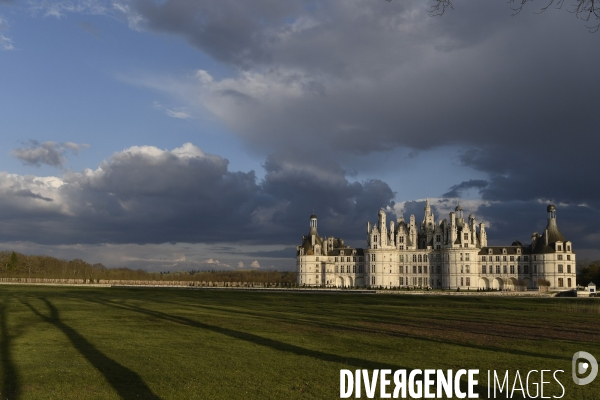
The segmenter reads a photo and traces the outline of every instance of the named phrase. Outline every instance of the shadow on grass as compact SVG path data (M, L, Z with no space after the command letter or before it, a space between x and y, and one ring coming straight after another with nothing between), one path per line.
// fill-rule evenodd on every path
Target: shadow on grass
M119 395L122 399L145 399L149 400L160 399L157 395L155 395L138 374L108 357L100 351L92 344L76 331L61 321L58 310L51 302L44 298L40 298L46 305L50 312L50 317L43 314L27 302L20 301L26 306L35 314L46 322L53 325L62 331L76 349L100 372Z
M167 314L159 311L151 310L136 306L113 302L108 300L88 299L91 302L124 310L139 313L174 323L207 330L228 336L234 339L241 340L280 351L290 353L295 355L309 357L328 362L332 362L342 364L349 365L359 369L366 369L370 370L379 369L389 369L393 371L400 369L406 369L408 375L413 369L391 364L373 361L352 357L345 357L338 355L310 349L245 332L208 324L197 321L184 317ZM487 387L479 385L475 385L475 393L479 394L481 398L485 399L487 394ZM468 388L467 382L461 381L460 385L462 392L467 392ZM514 396L513 399L519 399L522 397ZM499 399L504 399L507 397L495 397Z
M0 363L3 371L1 393L2 399L7 399L9 400L18 399L20 395L19 379L19 375L11 355L11 337L7 325L7 299L5 298L0 306Z
M371 327L360 327L330 323L306 318L300 320L279 315L274 316L264 313L246 310L238 310L226 307L209 306L197 304L193 307L219 312L249 316L261 319L268 319L288 322L294 324L302 323L329 330L330 331L351 331L359 333L365 333L376 334L413 339L443 345L452 345L482 351L538 358L560 360L572 360L566 357L549 354L544 354L502 347L476 344L447 339L438 339L421 335L412 335L405 332L393 331ZM420 329L424 327L405 322L401 324L391 324ZM428 329L444 331L436 327L434 321L428 327ZM486 334L490 336L501 336L483 332L479 334ZM162 301L167 303L180 304L175 302ZM376 323L380 323L386 319L382 318ZM363 318L371 322L371 318Z

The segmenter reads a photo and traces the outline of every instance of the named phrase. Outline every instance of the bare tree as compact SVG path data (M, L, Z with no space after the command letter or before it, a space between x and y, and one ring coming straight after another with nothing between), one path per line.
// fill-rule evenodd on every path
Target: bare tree
M597 32L600 28L600 9L596 5L598 0L574 0L571 8L567 10L578 18L586 22L586 26L590 32ZM433 3L428 12L431 16L442 16L448 9L453 10L454 8L451 0L433 0ZM566 0L545 0L548 2L536 13L541 13L551 8L562 9ZM512 16L516 15L520 13L528 2L532 2L534 0L508 0L508 2L514 4ZM390 0L385 1L392 2ZM587 24L591 22L591 25Z

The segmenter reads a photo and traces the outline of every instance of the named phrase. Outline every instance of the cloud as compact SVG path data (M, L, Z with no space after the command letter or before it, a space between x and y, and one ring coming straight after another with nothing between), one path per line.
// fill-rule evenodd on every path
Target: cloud
M153 102L153 107L160 110L164 111L169 117L181 119L187 119L194 118L189 113L181 109L171 109L167 108L156 101Z
M256 260L254 260L250 265L250 267L255 268L260 268L260 265L258 261Z
M10 221L0 226L0 241L25 240L48 244L99 243L164 243L168 242L282 244L295 242L306 228L307 216L315 210L332 235L360 238L365 219L375 214L379 207L392 207L394 194L386 183L376 180L361 182L349 181L344 170L333 162L311 163L283 154L270 156L265 162L266 178L259 183L254 172L228 171L229 161L217 155L208 154L189 142L170 151L150 146L135 146L116 153L95 169L86 169L80 172L68 171L61 177L37 177L0 173L0 217L10 215Z
M239 261L238 264L238 269L243 269L245 266L243 262L241 261Z
M13 149L11 154L18 159L25 165L31 165L39 167L43 164L46 165L63 168L67 160L65 153L70 152L77 155L81 149L90 147L86 144L78 144L71 142L58 143L50 141L42 142L31 140L27 143L27 147Z
M456 198L461 196L461 193L470 189L479 189L480 191L488 186L488 182L486 180L482 180L470 179L472 180L460 182L460 184L454 185L450 188L450 190L442 195L444 197Z

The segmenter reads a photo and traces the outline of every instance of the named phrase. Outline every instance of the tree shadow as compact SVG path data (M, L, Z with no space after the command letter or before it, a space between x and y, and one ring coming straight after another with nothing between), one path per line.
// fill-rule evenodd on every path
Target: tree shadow
M379 329L375 326L372 327L336 324L305 318L301 320L279 315L276 316L265 313L246 310L240 310L224 307L202 305L196 304L194 307L213 311L250 316L261 319L267 319L280 321L284 321L290 323L300 323L326 329L330 331L340 330L361 333L379 334L394 337L399 337L406 338L443 345L450 345L483 351L505 354L538 358L560 360L571 360L567 357L548 354L544 354L509 348L486 345L481 345L471 342L460 342L455 340L434 338L421 335L412 335L405 332L393 331L383 329ZM404 327L422 328L422 326L412 324L405 322L401 324L387 323L393 325L400 325ZM428 329L443 330L438 328L432 323ZM181 305L180 303L174 302L164 301L162 302ZM486 333L484 333L490 336L503 336ZM378 322L379 323L384 320L383 316Z
M360 369L366 369L370 370L379 369L389 369L393 371L401 369L405 369L409 375L413 369L401 366L376 361L372 361L353 357L347 357L315 350L305 348L291 344L245 332L208 324L180 316L171 315L158 311L151 310L136 306L120 303L116 303L108 300L88 299L91 302L124 310L139 313L174 323L207 330L231 337L231 338L245 341L279 351L312 358L324 361L348 365ZM487 386L476 385L473 390L483 399L487 398ZM467 382L460 380L460 390L466 393L468 389ZM497 399L507 399L502 394L498 394ZM522 399L517 394L512 399Z
M58 310L51 302L44 298L39 299L45 303L50 312L50 316L46 316L28 303L21 300L21 302L40 318L46 322L51 324L60 329L84 358L100 372L119 395L122 399L137 399L160 400L160 398L149 388L138 374L115 361L104 354L75 330L61 321Z
M20 398L20 388L19 383L20 379L19 374L13 361L11 353L11 340L12 338L9 332L7 324L7 309L6 298L4 298L2 304L0 304L0 363L2 367L3 374L2 379L1 393L2 399L14 400Z

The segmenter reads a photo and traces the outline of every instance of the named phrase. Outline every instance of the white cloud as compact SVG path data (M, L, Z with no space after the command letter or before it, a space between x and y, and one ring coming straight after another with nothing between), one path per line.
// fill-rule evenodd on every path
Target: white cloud
M254 260L250 265L250 267L255 268L260 268L260 265L258 261L256 260Z
M193 117L185 111L180 111L168 109L166 109L166 114L171 117L181 119L188 119Z
M16 49L15 48L12 39L2 34L0 34L0 49L8 51Z
M243 262L241 261L238 262L238 267L239 269L243 269L245 266Z

